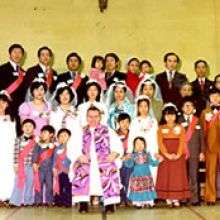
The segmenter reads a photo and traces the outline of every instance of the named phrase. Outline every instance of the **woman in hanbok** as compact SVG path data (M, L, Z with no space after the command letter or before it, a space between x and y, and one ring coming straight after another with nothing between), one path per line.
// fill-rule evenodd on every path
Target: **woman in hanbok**
M139 84L136 93L136 97L143 95L148 96L151 101L151 108L152 106L150 113L153 116L151 117L156 117L157 121L160 121L161 117L161 114L163 106L163 101L161 95L160 89L155 80L151 78L147 77L149 78L144 78Z
M22 104L19 108L19 115L22 121L28 118L33 120L36 124L35 135L39 137L40 133L41 128L49 123L49 116L51 109L51 107L49 103L46 99L47 89L47 85L44 80L44 79L40 78L36 78L32 83L29 89L26 98L27 96L27 101Z
M146 96L141 95L136 100L135 108L136 106L135 112L135 116L130 125L130 130L128 140L128 153L132 153L133 151L133 143L134 139L138 136L143 136L148 144L148 151L152 156L154 160L154 154L158 153L158 147L157 134L158 124L156 119L149 114L151 107L151 103L150 99ZM150 167L151 172L153 177L154 183L156 182L157 171L157 167Z
M108 124L112 129L117 130L117 121L118 117L121 113L125 113L129 114L130 117L133 118L134 113L133 98L131 90L129 89L124 81L118 81L113 84L112 84L108 90L106 98L106 104L108 108Z
M108 112L106 106L102 101L102 90L100 85L97 81L93 80L89 80L86 84L86 90L84 99L84 103L80 104L77 109L77 112L80 124L83 127L87 125L86 117L87 111L91 106L95 106L101 109L102 117L102 121L100 121L104 124L107 124L107 118Z
M15 122L11 117L10 114L10 96L5 91L1 91L0 94L0 125L1 143L0 164L0 206L6 205L6 200L7 202L10 198L13 188L14 180L13 157L13 153L16 135Z

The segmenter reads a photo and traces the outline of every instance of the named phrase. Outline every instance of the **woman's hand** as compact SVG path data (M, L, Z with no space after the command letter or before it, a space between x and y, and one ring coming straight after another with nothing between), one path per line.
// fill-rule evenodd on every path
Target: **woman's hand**
M116 161L114 160L118 157L118 153L114 152L113 152L109 154L107 158L107 162L111 162L109 163Z
M82 155L77 159L82 163L89 163L89 159L86 155Z

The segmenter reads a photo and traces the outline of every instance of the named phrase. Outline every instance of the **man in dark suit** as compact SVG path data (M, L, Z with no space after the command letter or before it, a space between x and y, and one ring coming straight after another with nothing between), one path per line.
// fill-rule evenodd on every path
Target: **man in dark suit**
M193 92L195 100L197 100L197 114L199 117L201 113L206 107L207 103L209 99L209 91L213 85L213 82L209 80L206 76L209 68L207 62L204 60L197 60L194 65L195 70L197 78L192 82L191 83L193 88Z
M119 63L120 61L118 56L114 53L107 53L105 56L105 76L107 87L108 89L110 85L114 83L115 80L122 81L126 80L126 74L123 73L118 71L117 69L119 68Z
M27 85L25 83L25 71L21 68L21 64L23 60L25 51L23 47L19 44L14 44L9 47L9 61L6 63L1 65L0 68L0 90L6 90L9 95L11 96L12 102L11 106L12 114L15 118L17 116L18 112L18 108L20 104L24 101L25 94L27 89Z
M85 96L86 87L86 83L88 80L88 76L83 76L80 72L81 67L82 63L82 59L81 58L77 53L73 52L67 56L66 60L68 71L58 75L58 83L63 82L64 82L75 89L77 94L78 103L76 104L78 105L82 103Z
M27 72L26 73L26 79L29 84L36 78L43 78L47 84L48 87L51 94L56 89L57 81L57 75L56 71L52 68L53 58L53 53L51 49L45 46L38 49L37 55L39 60L39 63L36 65L32 67L28 68Z
M156 81L159 86L161 90L163 101L164 103L171 102L177 105L178 101L181 97L179 92L181 85L187 81L186 75L178 72L177 69L180 62L178 55L172 52L168 53L164 56L164 61L166 70L164 72L160 73L156 76Z
M14 44L9 47L9 61L5 63L0 66L0 90L4 90L10 95L11 99L11 113L12 115L15 119L17 123L16 122L17 133L19 136L20 132L20 123L18 113L18 108L24 101L24 100L28 85L25 81L26 76L25 72L22 68L21 65L23 62L23 60L25 52L23 47L19 44Z

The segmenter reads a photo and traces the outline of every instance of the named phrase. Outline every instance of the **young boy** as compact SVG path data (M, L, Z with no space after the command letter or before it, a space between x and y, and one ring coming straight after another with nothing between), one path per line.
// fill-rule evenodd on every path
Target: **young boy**
M33 193L33 181L32 156L34 148L36 144L34 135L34 130L36 126L34 121L30 119L27 119L22 122L22 128L23 134L15 140L14 157L14 170L16 175L14 188L9 202L11 206L21 206L23 203L25 206L32 205L33 205L34 200Z
M126 158L128 146L128 140L129 128L131 120L130 116L126 113L122 113L118 116L117 123L118 121L119 128L117 131L117 133L123 143L124 151L123 162ZM128 185L130 176L132 171L132 169L125 166L124 167L124 162L120 171L121 185L122 183L123 187L121 191L121 203L123 203L126 205L128 205L128 201L129 202L127 198Z
M53 142L55 131L53 127L49 125L46 125L41 129L40 140L38 144L36 146L34 150L32 159L33 163L34 175L34 181L35 199L35 203L37 206L42 205L44 200L45 205L51 206L53 202L53 175L52 171L53 167L53 160L54 150L55 146ZM45 196L43 195L44 189L45 186Z
M71 188L72 184L70 182L68 175L69 169L71 162L69 158L67 156L67 144L70 138L71 134L71 132L67 129L63 128L58 131L57 137L59 145L56 148L54 152L53 168L54 180L54 189L55 201L54 201L57 206L71 207L72 203L72 197Z
M219 90L213 89L209 91L209 99L210 103L208 107L202 111L201 118L205 138L206 146L206 172L205 195L205 201L206 201L208 205L214 205L216 201L216 190L217 192L216 182L217 174L218 162L220 159L220 144L219 146L220 140L220 95Z
M191 196L190 203L191 205L196 206L200 204L199 198L199 194L198 177L199 161L204 161L205 146L203 132L201 126L200 121L194 114L196 113L194 103L192 97L185 97L182 102L182 114L179 119L179 121L186 131L186 141L189 152L188 167L188 174L191 192Z

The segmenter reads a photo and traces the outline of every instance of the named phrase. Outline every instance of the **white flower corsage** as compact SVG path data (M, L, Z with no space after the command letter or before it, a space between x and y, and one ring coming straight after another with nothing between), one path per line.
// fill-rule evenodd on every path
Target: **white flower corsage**
M188 125L188 123L187 122L183 122L181 123L182 127L186 128Z
M196 125L195 127L197 130L201 129L201 126L200 125Z
M162 134L168 134L169 133L169 129L165 128L162 129Z
M175 126L173 129L174 133L177 135L179 135L181 131L181 127L179 126Z
M214 115L210 112L211 113L206 113L205 116L205 120L209 122L209 120L210 122L213 116Z
M68 84L72 84L73 82L72 78L71 80L70 78L67 82Z

